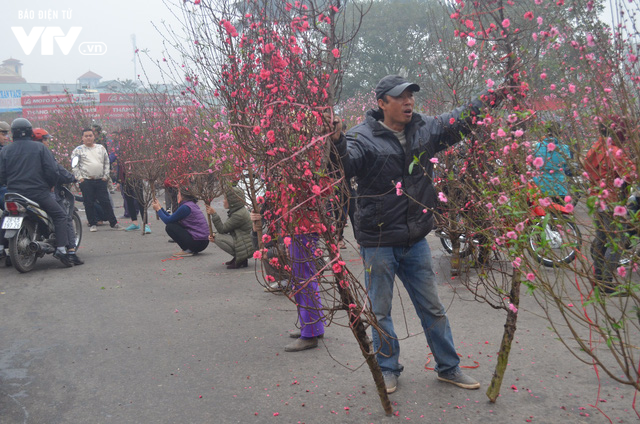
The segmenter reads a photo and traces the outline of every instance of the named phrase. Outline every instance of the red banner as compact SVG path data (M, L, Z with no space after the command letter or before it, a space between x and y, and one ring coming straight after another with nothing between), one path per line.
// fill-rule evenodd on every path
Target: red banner
M108 93L88 93L68 95L61 94L55 95L23 96L21 100L23 116L28 119L33 119L39 121L47 121L56 109L64 108L74 104L83 104L90 106L88 112L99 119L131 119L136 117L136 111L142 116L146 114L158 112L157 107L162 105L166 102L167 96L163 94L130 94ZM183 110L193 109L193 105L182 106Z
M159 94L139 93L135 94L131 93L121 94L123 93L99 93L99 101L101 104L110 103L125 103L129 104L138 103L149 103L154 101L164 103L166 102L167 96L164 94L157 93Z
M50 119L54 111L58 110L66 106L47 106L49 107L27 108L23 108L22 113L23 117L27 119L32 119L36 121L44 121ZM88 114L93 116L97 116L99 112L98 112L96 107L92 107L85 109Z
M22 106L45 106L61 104L71 104L71 100L70 96L64 95L53 95L31 96L26 96L22 95Z
M133 103L136 97L134 94L130 94L108 93L99 93L99 103Z
M111 106L101 106L103 105L97 107L97 113L103 118L119 119L134 118L135 116L135 108L133 105Z

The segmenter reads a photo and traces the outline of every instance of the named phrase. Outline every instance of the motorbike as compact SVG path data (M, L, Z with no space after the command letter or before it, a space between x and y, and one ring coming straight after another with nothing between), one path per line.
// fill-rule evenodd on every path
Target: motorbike
M551 201L550 206L543 207L538 204L537 199L542 196L538 193L529 200L529 215L526 221L527 225L529 250L535 259L547 267L553 267L563 263L567 264L572 262L576 257L576 252L582 246L582 236L573 216L572 208ZM486 242L479 235L471 233L464 225L464 214L462 213L456 216L460 247L459 252L461 258L471 255L478 246ZM449 232L441 225L435 232L446 252L452 254L453 248ZM529 187L533 192L537 192L536 187L530 183Z
M8 192L5 196L5 211L2 216L1 228L5 233L5 238L8 242L9 255L12 264L19 272L24 273L31 271L34 267L37 259L42 257L46 254L52 254L56 251L55 234L55 227L51 218L37 203L20 194ZM73 222L76 246L79 247L82 236L82 223L76 207L71 211L74 197L73 193L66 187L57 187L57 193L63 200L64 207L67 213L71 212Z
M582 240L579 228L576 224L571 211L565 206L556 203L552 203L547 209L537 205L531 209L531 216L529 220L529 247L535 259L546 267L553 267L561 263L569 264L576 258L576 252L581 248Z

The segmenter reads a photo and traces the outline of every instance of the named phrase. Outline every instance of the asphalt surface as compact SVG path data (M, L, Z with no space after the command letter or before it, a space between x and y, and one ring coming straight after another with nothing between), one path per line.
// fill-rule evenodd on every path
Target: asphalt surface
M344 319L330 326L318 349L288 354L283 349L296 325L295 307L285 296L265 293L256 279L253 259L247 269L229 270L222 264L231 258L212 244L198 257L170 259L177 246L168 242L161 222L151 218L152 235L111 230L103 225L95 234L85 230L79 254L86 264L65 270L51 255L39 260L32 272L22 275L12 268L0 269L0 423L368 423L413 422L480 423L589 423L638 421L633 408L634 392L575 359L548 328L534 299L525 295L522 300L517 331L500 397L495 405L488 402L485 391L493 372L506 315L474 300L466 289L450 276L448 258L436 237L428 236L440 282L440 297L446 306L463 366L478 366L465 371L483 383L480 390L468 391L437 381L435 372L425 370L429 350L405 291L401 287L394 298L394 315L405 367L397 392L391 395L396 416L385 417L373 381L350 331L340 325ZM363 268L352 246L344 253L350 267L361 275ZM123 215L120 205L115 214Z

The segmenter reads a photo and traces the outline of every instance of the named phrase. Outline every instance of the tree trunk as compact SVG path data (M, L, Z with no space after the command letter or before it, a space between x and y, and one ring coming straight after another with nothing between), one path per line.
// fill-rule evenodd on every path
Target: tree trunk
M371 340L367 335L363 323L356 317L351 317L351 328L358 342L374 380L382 406L388 416L393 415L393 409L389 399L381 369L377 361L373 350L373 346Z
M148 209L150 202L147 202L148 197L143 195L145 201L140 206L145 210L141 210L142 221L141 230L143 237L146 233L146 227L148 223ZM149 181L151 197L151 201L155 201L156 199L155 181ZM159 220L159 216L156 211L156 219Z
M516 329L517 315L517 308L515 312L508 308L507 313L507 318L504 327L504 331L496 366L491 382L486 393L491 402L495 403L500 393L500 389L507 366L510 352ZM521 282L521 275L518 270L514 270L512 277L512 286L510 296L512 305L519 308L519 298Z
M452 248L452 252L450 260L450 267L452 276L456 276L460 275L461 262L460 255L460 235L455 231L449 229L448 233L451 241Z
M349 315L349 319L350 327L354 335L357 340L374 380L382 406L388 416L393 414L393 409L389 399L381 369L376 359L372 343L366 332L365 326L360 316L360 312L367 306L358 304L347 287L343 287L339 282L344 276L344 271L339 274L334 275L336 279L335 283L343 305ZM336 255L330 252L330 258L336 259ZM354 309L348 307L353 304L357 305ZM371 314L371 319L376 320L375 315ZM377 325L377 322L369 323L372 326Z
M207 221L209 229L210 236L214 234L213 229L213 227L211 215L210 216L207 212ZM210 205L211 201L210 203L209 201L209 207Z

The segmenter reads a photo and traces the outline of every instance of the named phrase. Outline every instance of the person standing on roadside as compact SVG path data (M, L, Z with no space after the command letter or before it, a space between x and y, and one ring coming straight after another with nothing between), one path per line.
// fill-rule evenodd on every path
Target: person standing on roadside
M397 390L398 378L404 368L399 362L400 346L394 329L391 313L395 276L399 277L407 290L421 322L429 347L435 357L438 380L456 385L465 389L478 389L481 384L461 371L448 318L439 297L430 249L425 237L432 229L434 224L433 212L436 202L436 192L432 184L433 164L430 160L435 154L460 141L468 133L484 107L496 105L501 99L502 93L487 90L468 103L448 113L438 116L430 116L414 113L414 93L421 88L398 75L388 75L380 80L375 89L378 107L367 112L365 121L343 134L339 117L331 119L329 129L337 155L332 157L335 164L341 165L347 180L355 176L358 184L354 229L364 263L366 288L381 331L372 330L374 350L381 368L388 394ZM411 167L414 158L419 158L420 166Z
M0 152L4 146L9 144L10 142L9 136L8 136L11 129L10 125L6 122L0 120ZM4 210L4 196L7 191L6 185L0 185L0 210Z
M635 186L638 180L637 169L627 153L631 148L627 139L628 125L624 119L617 115L600 118L599 128L600 136L585 156L584 163L584 168L590 180L590 195L597 197L594 218L596 233L591 245L591 254L593 262L595 280L592 284L607 294L617 293L619 289L614 281L614 274L626 244L628 235L620 227L620 221L614 213L617 205L625 202L628 196L627 189L629 185Z
M6 122L4 121L0 121L0 151L6 144L7 146L10 142L9 134L11 130L11 129L10 125Z
M84 206L91 232L97 231L97 222L95 206L96 200L104 211L112 229L120 229L119 225L110 201L107 183L109 178L110 166L109 158L106 150L104 146L95 143L95 135L91 129L87 128L82 130L82 140L83 144L74 149L71 157L74 175L78 182L82 193Z

